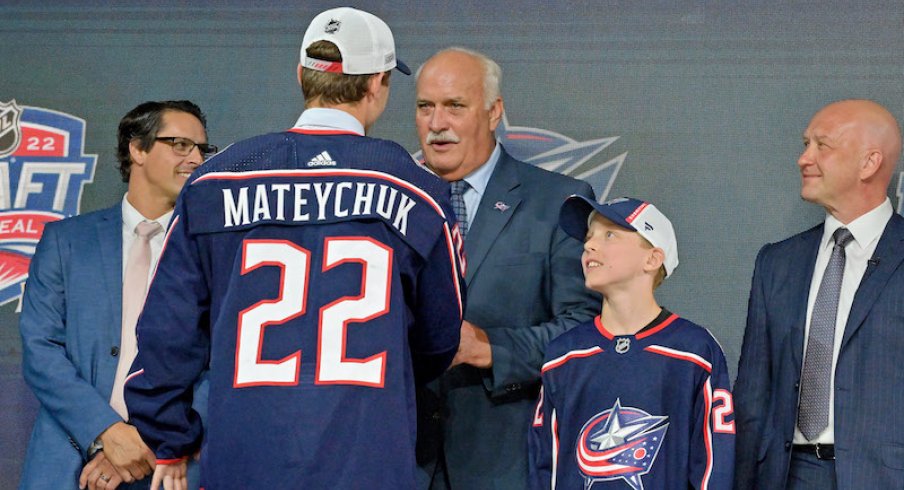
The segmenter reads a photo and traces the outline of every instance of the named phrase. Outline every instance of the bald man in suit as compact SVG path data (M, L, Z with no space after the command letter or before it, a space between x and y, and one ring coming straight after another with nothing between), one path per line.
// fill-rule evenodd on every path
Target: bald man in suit
M904 372L900 366L904 337L904 218L894 212L886 191L901 154L901 131L894 117L883 106L868 100L841 100L818 110L803 134L804 150L798 161L801 177L801 198L825 208L825 222L781 242L764 246L757 257L750 297L746 329L735 391L737 431L736 487L740 489L830 489L901 488L904 476Z

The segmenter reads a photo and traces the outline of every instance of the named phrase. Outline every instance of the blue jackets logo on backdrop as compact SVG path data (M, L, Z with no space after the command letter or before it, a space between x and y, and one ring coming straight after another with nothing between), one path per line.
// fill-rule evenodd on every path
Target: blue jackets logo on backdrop
M47 223L78 214L84 185L93 181L97 155L84 154L85 120L71 115L48 109L19 105L14 100L0 104L0 306L21 297L31 257Z

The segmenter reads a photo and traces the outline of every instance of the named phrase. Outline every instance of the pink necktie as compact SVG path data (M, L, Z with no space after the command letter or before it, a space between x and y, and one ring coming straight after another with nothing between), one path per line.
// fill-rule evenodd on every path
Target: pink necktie
M137 237L133 242L129 251L124 276L122 294L122 314L121 337L119 360L110 402L112 407L127 421L128 415L123 396L124 383L137 352L136 331L137 320L143 306L147 291L151 257L150 242L151 238L162 231L162 227L156 222L141 221L136 228Z

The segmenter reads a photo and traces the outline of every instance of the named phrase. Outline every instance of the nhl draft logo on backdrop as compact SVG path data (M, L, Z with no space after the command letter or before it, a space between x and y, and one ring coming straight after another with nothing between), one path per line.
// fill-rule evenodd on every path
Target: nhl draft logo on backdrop
M9 155L19 146L21 138L21 130L19 122L21 117L22 109L16 105L15 98L9 102L4 103L0 101L0 159Z
M576 451L578 467L585 480L584 490L590 490L595 482L623 479L634 490L643 490L643 483L641 477L649 472L654 462L668 429L667 416L654 416L638 408L622 407L618 398L613 407L596 415L586 422L579 434Z
M97 155L85 155L84 150L85 120L49 109L17 105L15 100L0 103L0 306L21 297L31 257L47 223L78 214L83 186L93 181Z
M547 130L529 127L509 126L507 116L505 112L496 130L496 138L514 158L548 170L557 172L586 181L591 185L600 202L604 202L627 155L625 152L607 161L600 163L594 163L589 160L616 141L619 137L609 137L579 142L566 136ZM424 163L422 150L411 155L420 163ZM507 203L496 203L495 208L500 211L507 209Z

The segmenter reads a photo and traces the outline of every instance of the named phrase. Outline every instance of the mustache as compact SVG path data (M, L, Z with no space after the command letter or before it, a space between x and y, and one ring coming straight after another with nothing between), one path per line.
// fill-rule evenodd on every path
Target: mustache
M450 130L445 130L440 132L432 132L428 133L426 140L426 144L428 145L436 143L459 143L460 139L455 133Z

